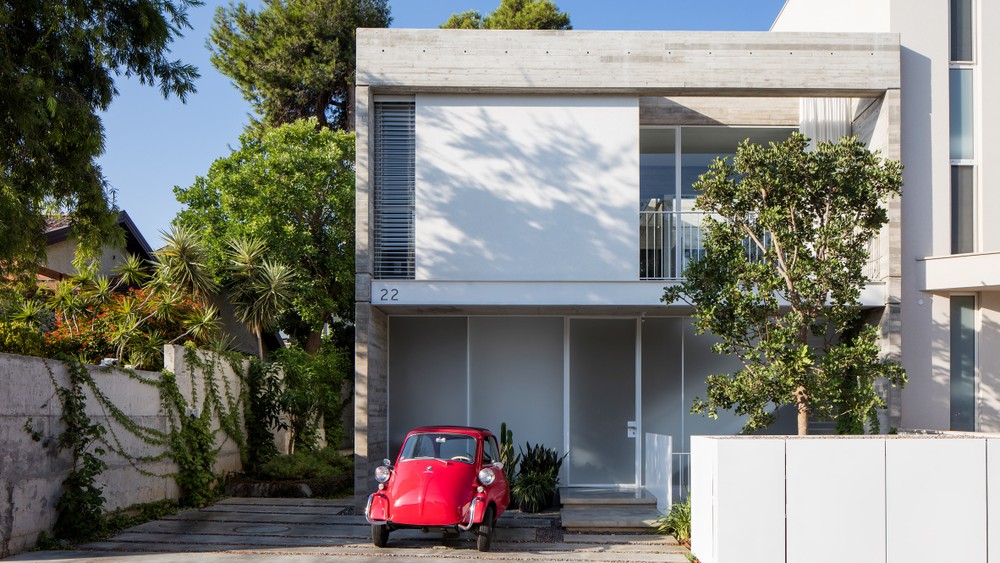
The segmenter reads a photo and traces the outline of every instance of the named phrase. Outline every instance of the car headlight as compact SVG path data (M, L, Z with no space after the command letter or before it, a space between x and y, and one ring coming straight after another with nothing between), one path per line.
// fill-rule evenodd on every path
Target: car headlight
M375 476L375 480L379 483L386 483L389 479L391 474L391 470L387 467L383 465L376 468L374 472Z
M483 485L488 486L494 482L495 478L495 474L493 470L489 468L483 468L478 475L478 479Z

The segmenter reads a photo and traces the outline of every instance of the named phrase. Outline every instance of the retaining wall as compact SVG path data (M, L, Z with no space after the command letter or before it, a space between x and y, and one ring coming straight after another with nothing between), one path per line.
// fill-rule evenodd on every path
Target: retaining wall
M65 363L40 358L0 354L0 558L32 548L41 531L50 531L56 520L56 504L61 493L61 485L72 469L71 452L57 450L55 439L63 429L60 421L61 405L52 381L63 387L69 386L69 369ZM109 452L102 457L109 467L97 478L106 500L104 509L111 510L135 504L179 497L180 491L170 474L178 469L170 460L135 464L116 454ZM162 412L159 388L133 380L119 370L87 366L98 388L135 423L162 431L168 431L168 419ZM121 428L87 391L87 415L108 430L106 438L113 443L117 438L122 449L134 457L153 456L163 453L163 447L148 445ZM204 399L203 374L196 368L193 379L189 373L183 347L167 346L164 350L165 368L177 375L178 387L190 404L193 388L197 390L195 403L200 409ZM219 473L241 470L238 446L221 431L216 433L216 445L219 449L215 469ZM217 381L223 396L226 383L237 397L240 391L240 379L225 361L215 363ZM42 434L42 442L35 442L24 427L30 418L30 428ZM162 373L138 371L138 375L147 379L158 379ZM219 428L216 419L212 428Z

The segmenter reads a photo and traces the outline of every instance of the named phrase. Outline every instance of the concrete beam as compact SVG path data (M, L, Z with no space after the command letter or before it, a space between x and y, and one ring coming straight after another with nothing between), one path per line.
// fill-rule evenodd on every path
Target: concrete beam
M404 29L359 29L357 35L357 84L370 86L382 93L436 92L477 93L543 90L550 93L728 96L877 96L900 85L899 35L886 33L669 32L421 30Z

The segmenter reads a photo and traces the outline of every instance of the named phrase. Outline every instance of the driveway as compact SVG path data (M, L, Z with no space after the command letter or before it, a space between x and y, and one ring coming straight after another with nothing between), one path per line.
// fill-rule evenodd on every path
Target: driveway
M375 548L370 541L370 527L361 516L351 515L350 500L231 498L201 510L188 510L169 517L132 528L108 540L83 545L74 551L27 552L4 561L101 561L127 561L131 563L285 561L295 562L316 561L366 562L383 560L404 563L440 560L619 562L624 561L649 561L687 563L687 551L668 536L589 533L565 533L558 528L558 512L533 515L512 511L504 514L498 521L491 553L479 553L469 535L445 538L440 533L424 533L418 530L399 530L391 533L388 548Z

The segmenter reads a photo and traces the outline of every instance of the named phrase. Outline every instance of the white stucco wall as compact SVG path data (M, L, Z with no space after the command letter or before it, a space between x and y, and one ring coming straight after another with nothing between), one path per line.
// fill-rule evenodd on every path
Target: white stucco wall
M790 31L834 32L841 31L866 32L884 32L888 30L890 0L838 0L834 2L827 0L787 0L772 26L771 31L779 32Z
M982 294L980 301L980 329L979 354L980 382L977 417L980 430L987 432L1000 432L1000 292L987 292Z
M416 280L636 281L638 274L638 243L639 129L637 97L416 95Z
M692 441L692 551L703 563L756 562L820 563L827 562L914 563L952 561L987 563L999 548L996 521L1000 506L996 501L1000 468L995 463L1000 445L995 436L951 435L927 436L790 437L773 438L693 436Z
M949 56L948 2L940 0L893 0L891 30L900 33L902 49L902 76L901 125L904 186L902 201L902 296L901 301L902 363L910 380L902 392L902 426L907 428L949 429L950 425L949 302L947 297L922 293L919 258L947 254L951 252L949 94L948 60Z
M980 191L982 235L981 248L984 252L1000 251L1000 222L993 220L996 210L1000 209L1000 193L992 188L1000 182L1000 132L995 124L1000 123L1000 106L993 101L1000 90L1000 34L995 31L996 22L1000 22L1000 3L993 0L982 0L977 4L981 32L978 37L978 61L977 76L979 83L974 97L981 102L977 109L983 126L978 128L978 147L981 154Z

